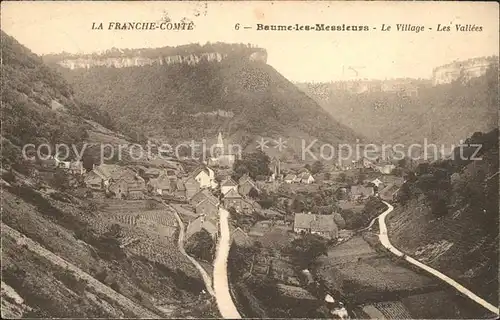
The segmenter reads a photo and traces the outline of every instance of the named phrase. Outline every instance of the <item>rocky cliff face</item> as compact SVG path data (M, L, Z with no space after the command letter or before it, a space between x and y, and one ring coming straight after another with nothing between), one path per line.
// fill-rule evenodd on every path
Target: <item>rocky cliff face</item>
M209 53L184 55L177 55L154 58L147 58L139 56L129 57L113 57L109 58L105 57L89 58L84 58L66 59L59 62L57 64L62 67L68 68L72 70L76 69L98 67L113 67L117 68L145 66L152 65L165 65L185 63L189 65L196 65L201 61L216 62L220 62L228 56L214 52Z

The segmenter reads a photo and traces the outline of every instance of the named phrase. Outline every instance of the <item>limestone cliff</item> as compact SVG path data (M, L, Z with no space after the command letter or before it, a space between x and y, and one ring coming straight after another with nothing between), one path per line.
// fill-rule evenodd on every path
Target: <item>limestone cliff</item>
M220 62L223 60L237 56L252 61L259 61L267 64L267 53L265 49L251 47L247 47L243 50L225 50L225 48L211 48L206 45L193 52L179 52L179 54L173 54L177 50L167 50L170 48L128 50L114 49L108 50L99 54L85 54L81 55L73 54L46 55L43 59L50 64L56 64L61 67L71 69L88 69L94 67L112 67L117 68L146 66L157 65L164 65L181 64L196 65L203 61L208 62Z

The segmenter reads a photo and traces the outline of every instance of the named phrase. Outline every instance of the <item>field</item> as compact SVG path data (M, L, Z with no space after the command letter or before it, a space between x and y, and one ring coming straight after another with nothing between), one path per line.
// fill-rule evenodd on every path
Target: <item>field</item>
M316 271L321 278L325 280L328 285L342 292L353 299L358 303L365 301L373 301L373 299L388 299L401 296L409 295L413 292L420 292L429 290L439 285L438 283L431 278L418 274L411 270L397 264L386 257L382 256L373 249L370 246L362 237L356 236L348 241L330 249L327 257L323 256L318 259L318 267Z
M406 210L400 207L395 209L389 216L388 228L391 240L396 247L433 267L454 279L466 287L491 303L498 304L498 232L494 238L484 231L485 227L478 222L477 214L471 208L458 211L456 215L450 214L440 219L433 215L424 204L416 203Z
M494 315L488 313L488 311L477 304L459 294L453 288L443 290L415 295L400 299L404 305L415 318L417 314L419 318L426 319L434 319L438 318L443 319L495 319Z
M417 272L384 253L379 253L360 236L356 236L346 242L331 248L328 252L328 257L323 256L318 259L317 275L326 281L327 285L332 289L339 290L353 308L358 318L370 318L369 313L373 315L380 313L385 319L425 318L429 319L436 318L446 319L465 318L483 318L488 317L488 312L453 289L422 272ZM375 245L376 236L366 238Z
M93 219L101 222L92 224L98 226L102 229L103 222L108 222L108 229L111 224L118 223L121 227L121 231L122 235L121 239L122 243L127 243L126 250L132 253L146 258L151 261L159 263L173 269L181 268L188 271L189 276L197 277L197 272L189 261L183 256L178 253L177 242L177 231L178 227L177 222L171 209L158 203L152 210L148 200L131 200L127 201L112 199L104 199L100 204L104 207L98 214L101 219Z

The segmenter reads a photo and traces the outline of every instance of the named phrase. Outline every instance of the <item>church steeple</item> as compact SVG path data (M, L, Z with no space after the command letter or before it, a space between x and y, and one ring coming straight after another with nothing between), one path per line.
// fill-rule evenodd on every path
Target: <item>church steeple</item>
M222 135L222 134L220 131L218 134L217 145L218 147L223 148L224 146Z
M223 154L224 150L224 144L221 131L218 134L217 143L215 146L214 150L213 148L214 155L212 156L217 157L218 157Z

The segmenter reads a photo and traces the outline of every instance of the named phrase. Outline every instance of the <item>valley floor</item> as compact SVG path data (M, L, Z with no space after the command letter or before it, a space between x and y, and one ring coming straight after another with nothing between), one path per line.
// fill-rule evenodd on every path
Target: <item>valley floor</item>
M491 318L491 314L481 307L460 294L454 289L386 252L381 247L376 234L371 231L364 234L355 236L343 244L330 248L327 257L320 258L318 262L317 275L326 282L329 288L341 292L356 318L382 318L390 319L413 318L439 319L478 318Z

